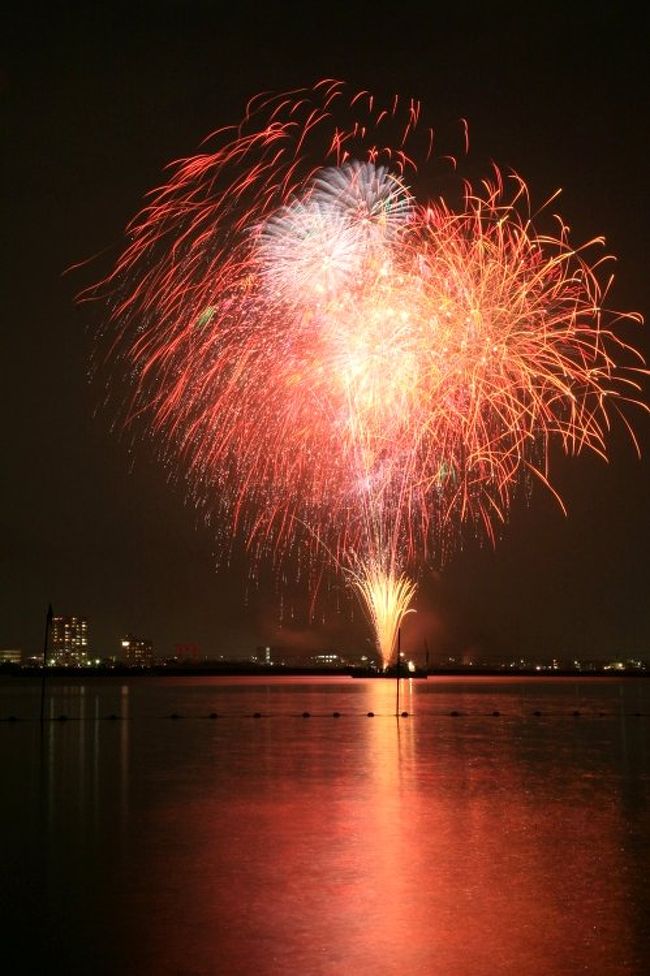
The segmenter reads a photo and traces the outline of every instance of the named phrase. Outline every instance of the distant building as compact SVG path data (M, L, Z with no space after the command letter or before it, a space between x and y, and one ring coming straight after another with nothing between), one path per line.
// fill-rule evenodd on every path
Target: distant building
M200 656L200 648L198 644L194 642L183 642L174 644L174 659L186 663L190 661L197 662Z
M259 664L272 665L274 662L272 656L272 647L264 645L266 646L257 646L255 654L251 655L250 660L252 663ZM279 648L276 648L276 655Z
M326 667L330 668L343 667L349 663L348 658L343 656L337 651L327 649L313 652L297 647L264 645L256 647L256 652L250 658L251 663L260 665L286 667L310 667L319 668Z
M153 644L151 640L137 637L128 633L121 641L122 655L128 665L135 667L150 667L154 664L153 651Z
M0 651L0 664L15 664L19 665L22 664L22 651L18 649L4 649Z
M88 623L86 618L78 616L53 616L51 624L47 659L49 664L55 666L83 666L87 665L88 645Z
M308 660L310 664L312 664L317 667L333 667L345 665L346 661L340 654L332 652L325 652L311 655Z

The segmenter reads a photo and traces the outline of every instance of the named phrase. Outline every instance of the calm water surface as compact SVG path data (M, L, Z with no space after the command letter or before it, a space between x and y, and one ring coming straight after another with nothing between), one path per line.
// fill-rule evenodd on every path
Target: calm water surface
M0 723L3 798L0 817L2 955L5 972L183 976L210 974L405 976L566 976L577 974L645 976L650 970L650 816L650 679L436 679L403 683L400 705L410 716L396 721L394 682L343 678L141 678L50 682L44 736L38 727L38 681L8 678L0 682L0 719L14 715L22 721Z

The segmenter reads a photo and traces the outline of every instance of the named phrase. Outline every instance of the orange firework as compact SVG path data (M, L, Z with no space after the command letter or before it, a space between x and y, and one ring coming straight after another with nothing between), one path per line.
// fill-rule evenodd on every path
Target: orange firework
M432 134L420 126L420 104L393 99L384 106L367 93L346 97L344 85L329 81L293 94L253 99L242 125L216 134L217 148L181 162L130 227L131 241L107 283L113 294L119 348L136 380L134 404L185 463L196 498L220 508L231 533L242 530L257 557L268 551L278 559L306 546L313 556L329 553L363 597L386 665L394 652L396 630L416 590L407 573L431 554L442 555L468 520L493 538L518 486L534 475L550 487L548 446L555 439L567 454L589 449L605 457L610 420L639 395L640 356L614 332L621 318L639 322L639 315L606 313L604 304L610 282L590 256L599 240L575 249L561 220L554 235L537 233L530 217L526 186L514 176L505 185L499 173L478 192L467 186L461 208L453 209L441 199L419 200L409 186L417 161L429 163Z

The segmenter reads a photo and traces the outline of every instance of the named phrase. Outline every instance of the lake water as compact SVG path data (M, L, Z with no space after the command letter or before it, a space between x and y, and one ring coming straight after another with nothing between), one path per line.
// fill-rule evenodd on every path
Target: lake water
M400 720L395 717L395 682L346 678L244 678L51 679L43 735L38 724L39 681L7 678L0 683L1 826L3 972L176 976L317 976L503 976L644 975L650 972L650 679L436 678L401 683Z

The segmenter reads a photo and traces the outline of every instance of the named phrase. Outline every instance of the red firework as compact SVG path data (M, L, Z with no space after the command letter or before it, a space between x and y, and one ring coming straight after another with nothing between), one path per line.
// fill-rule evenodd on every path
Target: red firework
M605 313L604 259L590 260L598 239L575 249L561 220L554 235L537 233L530 218L527 189L519 178L496 175L477 192L467 185L461 207L454 209L441 199L417 200L408 183L431 158L432 132L420 125L420 103L395 99L383 105L365 91L350 98L341 82L325 81L308 90L253 99L241 124L209 137L216 147L175 164L169 182L157 191L129 228L131 241L105 285L114 297L115 344L135 379L134 406L183 460L196 497L225 510L231 531L242 531L258 554L266 548L281 558L298 542L329 553L362 580L378 576L394 581L431 551L441 555L467 520L483 527L490 537L506 516L515 488L532 475L549 485L548 446L555 439L568 454L587 448L605 457L611 417L639 396L640 356L614 332L619 319L641 320L637 314ZM394 630L382 650L386 661L393 649Z

